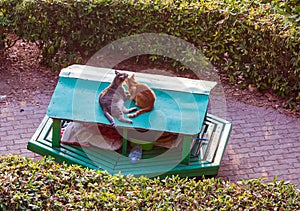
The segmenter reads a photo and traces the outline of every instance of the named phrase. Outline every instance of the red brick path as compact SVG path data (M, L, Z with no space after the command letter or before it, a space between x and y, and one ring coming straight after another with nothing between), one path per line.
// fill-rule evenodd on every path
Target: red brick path
M289 117L279 113L275 110L252 106L239 102L228 101L227 103L228 115L227 120L232 122L233 129L222 163L219 173L219 176L235 181L237 180L261 177L267 178L268 181L272 181L275 175L280 179L286 180L298 185L300 184L300 119Z

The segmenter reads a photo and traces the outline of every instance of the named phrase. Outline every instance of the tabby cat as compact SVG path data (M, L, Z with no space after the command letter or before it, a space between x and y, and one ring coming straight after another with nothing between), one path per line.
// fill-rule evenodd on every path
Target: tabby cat
M156 96L152 89L145 84L139 83L135 81L135 77L134 73L131 77L126 79L125 82L127 84L129 93L130 93L130 100L134 100L135 101L135 105L140 107L143 109L138 110L138 111L132 114L128 114L128 117L133 118L143 113L151 111L154 107L154 103L156 99Z
M100 93L99 100L100 105L106 118L108 119L111 124L111 126L116 127L116 125L113 117L115 117L120 121L130 123L132 123L132 120L124 118L124 113L127 113L132 112L137 110L137 108L135 107L129 109L125 108L124 103L125 101L129 99L129 93L123 88L122 83L128 78L128 74L119 72L115 69L115 75L116 75L114 79L110 85Z

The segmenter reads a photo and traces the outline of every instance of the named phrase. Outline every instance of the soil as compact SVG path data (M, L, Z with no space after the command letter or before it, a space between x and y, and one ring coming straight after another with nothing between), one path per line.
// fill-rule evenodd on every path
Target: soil
M40 64L40 53L38 49L35 44L18 41L13 47L7 50L4 54L0 55L0 97L2 96L3 99L0 98L0 107L2 103L6 103L10 104L14 103L24 105L22 104L31 103L37 104L40 102L37 98L38 95L51 94L55 86L57 79L57 73L52 71L50 68L45 67Z
M0 107L2 103L12 103L21 104L32 103L39 104L38 95L51 95L54 88L57 82L58 76L58 72L53 71L51 68L43 66L41 63L41 55L39 50L35 44L21 41L17 41L15 45L0 56ZM246 89L242 89L237 85L233 85L228 82L228 78L224 75L220 75L220 78L225 94L227 100L232 100L241 101L253 105L267 108L271 107L287 115L300 118L300 112L290 110L283 107L284 101L270 92L260 92L250 85ZM145 72L149 70L153 73L168 75L174 75L191 78L198 78L192 71L184 71L176 72L172 65L168 63L160 64L151 61L145 56L140 56L137 62L135 57L122 62L114 67L117 68L115 69Z

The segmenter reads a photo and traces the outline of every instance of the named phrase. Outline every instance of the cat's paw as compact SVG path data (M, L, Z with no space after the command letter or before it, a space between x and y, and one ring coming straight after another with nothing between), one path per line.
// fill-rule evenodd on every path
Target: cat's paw
M128 119L126 119L126 122L132 124L134 122L132 120ZM128 116L128 115L127 114L127 116Z
M137 111L138 108L137 107L133 107L131 108L130 108L128 113L132 112Z
M135 114L128 114L127 116L130 118L134 118L135 116Z

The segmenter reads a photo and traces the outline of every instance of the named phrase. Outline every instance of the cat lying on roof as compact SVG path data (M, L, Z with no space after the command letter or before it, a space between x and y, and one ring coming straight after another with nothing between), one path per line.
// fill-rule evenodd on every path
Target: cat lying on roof
M111 126L116 127L116 125L113 117L115 117L120 121L130 123L132 123L132 120L124 118L124 113L127 113L132 112L137 110L137 108L135 107L128 109L124 106L124 102L130 97L128 92L126 91L122 85L123 82L128 78L128 74L126 73L122 73L115 70L115 75L116 75L114 79L110 85L100 93L99 100L100 105L106 118L108 119L111 124Z
M131 77L126 79L125 82L127 84L129 93L130 93L130 100L131 100L135 101L135 105L141 107L141 109L137 111L133 114L128 114L128 117L132 118L137 116L143 113L151 111L154 107L154 103L156 99L156 96L152 89L145 84L139 83L135 80L135 76L134 73Z
M128 118L133 118L143 113L151 111L154 107L154 103L156 99L155 93L146 84L142 84L135 81L134 74L129 78L127 73L121 73L115 70L116 75L112 83L105 89L101 92L99 98L99 102L105 116L110 122L113 127L116 127L116 125L113 117L115 117L120 121L130 123L132 123L132 120L124 118L124 113L129 113L137 110L137 108L135 107L127 109L124 105L124 102L129 99L134 101L137 106L142 108L133 114L128 114ZM128 87L128 93L121 84L125 81Z

